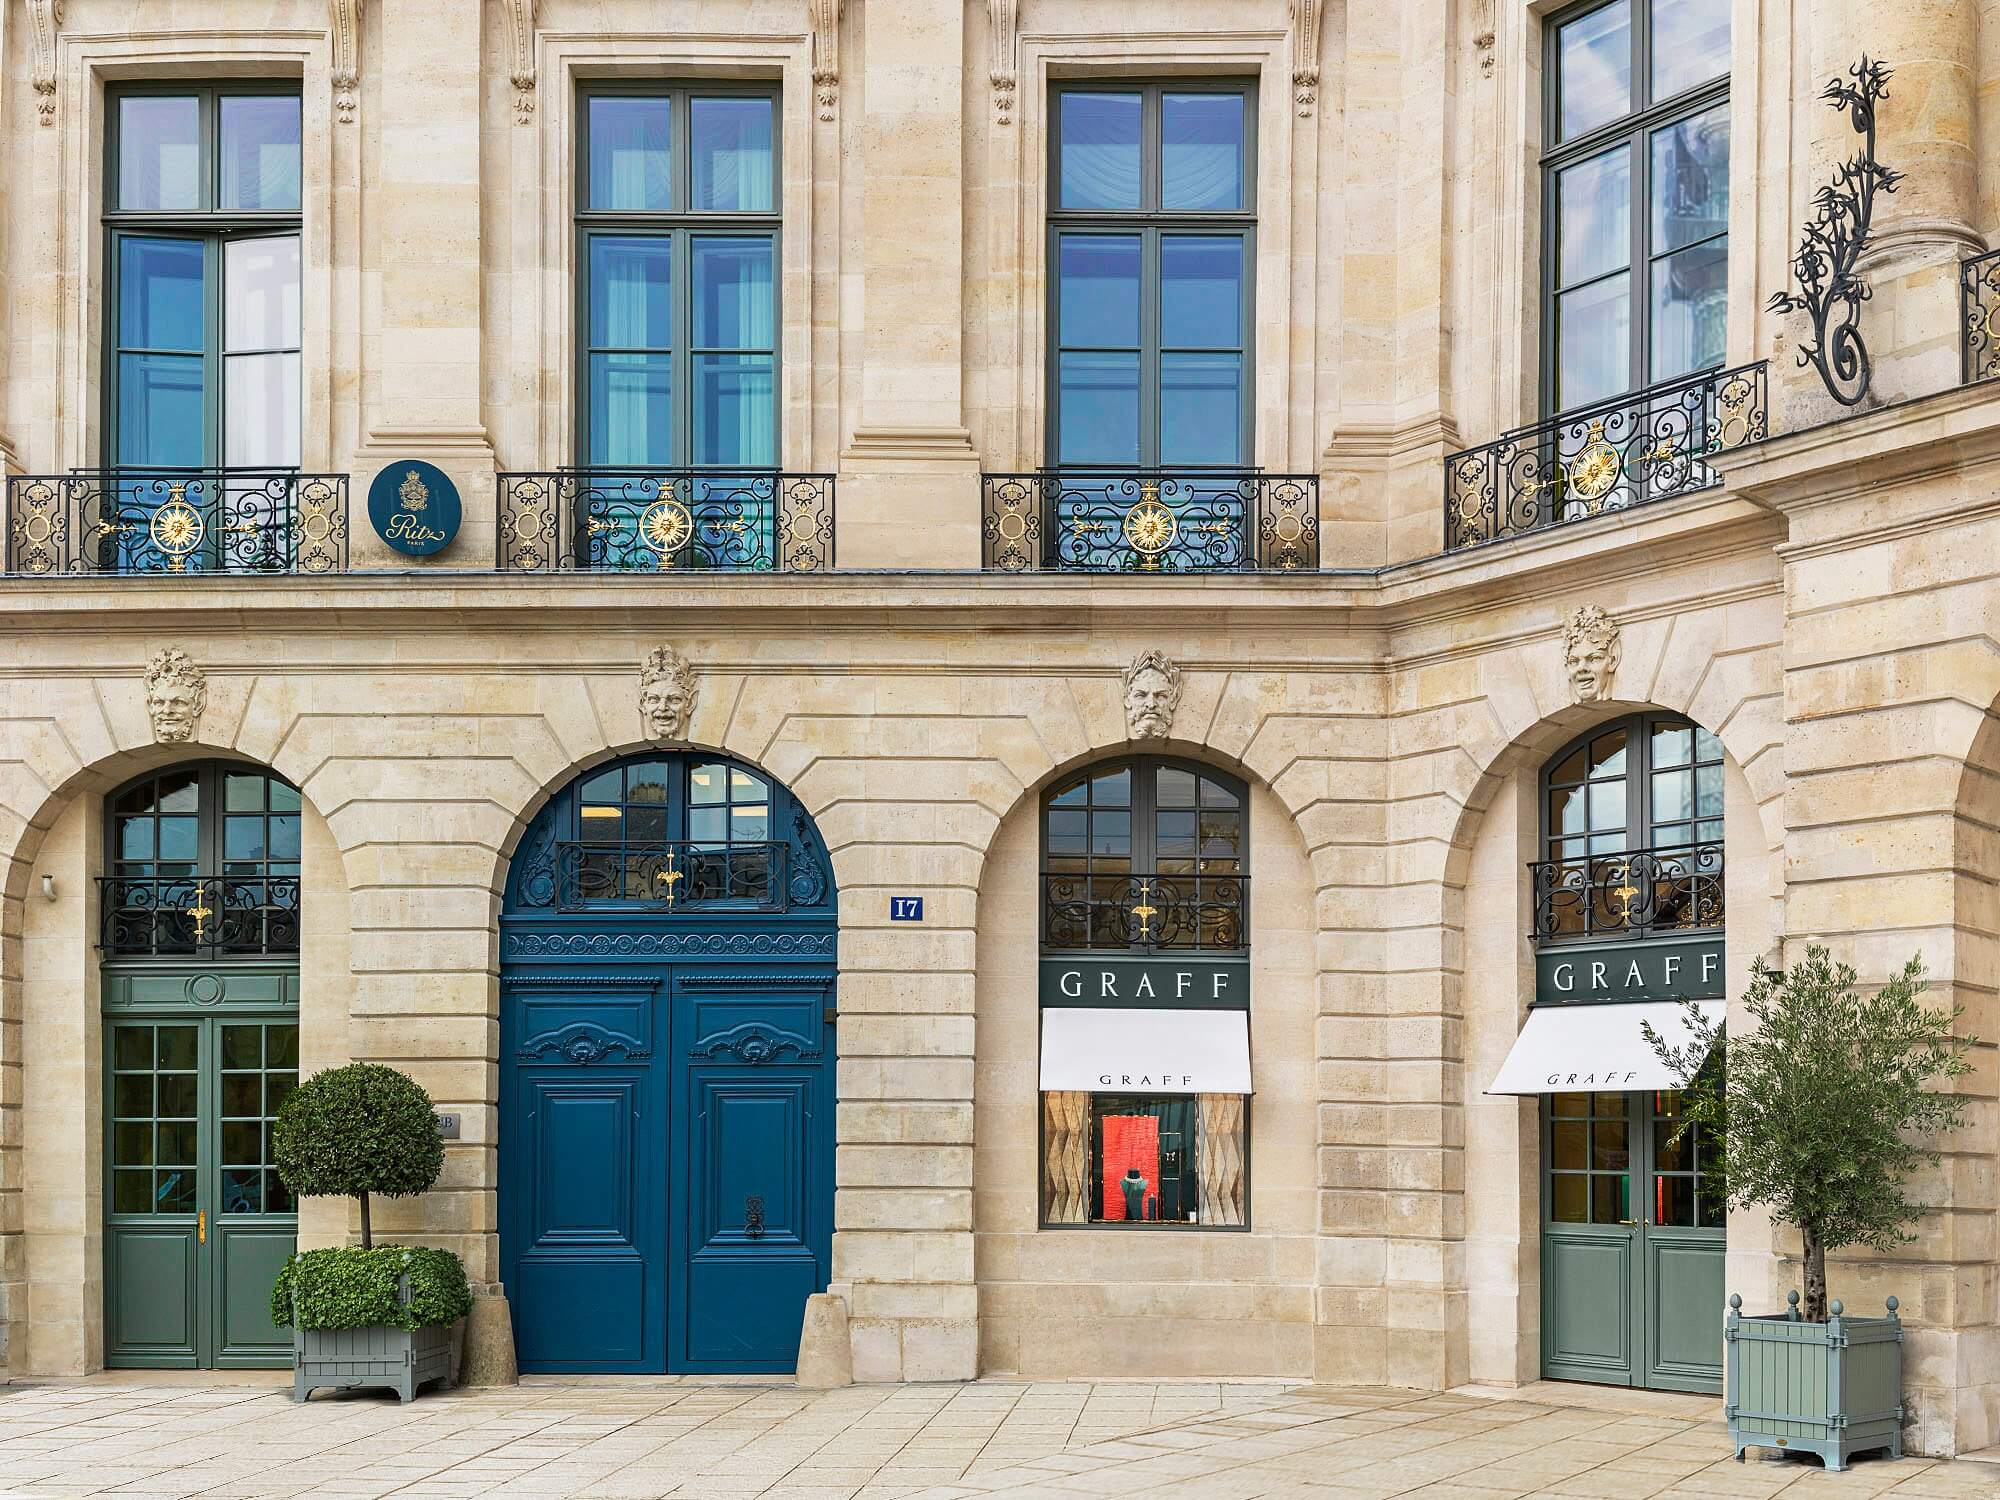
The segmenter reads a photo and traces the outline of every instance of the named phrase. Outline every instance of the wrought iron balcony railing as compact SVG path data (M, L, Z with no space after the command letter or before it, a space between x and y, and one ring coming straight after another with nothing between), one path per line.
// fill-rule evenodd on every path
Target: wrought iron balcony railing
M824 572L834 567L834 475L755 470L728 471L603 468L575 468L544 472L515 472L499 474L498 567L503 571L651 572L689 570L744 572Z
M296 876L218 877L110 877L100 877L100 947L108 956L213 958L295 955L299 952L300 879Z
M1448 456L1444 474L1445 549L1451 551L1720 484L1722 475L1708 460L1717 453L1763 439L1767 430L1766 366L1760 363L1674 380L1618 399L1584 407L1511 432L1493 442Z
M1231 469L1140 470L1066 469L982 476L982 568L988 571L1035 571L1185 573L1317 570L1319 559L1318 477Z
M1724 927L1724 846L1711 843L1531 863L1533 899L1533 939L1539 943L1598 938L1633 938Z
M1248 875L1215 873L1137 874L1043 873L1042 880L1042 944L1045 950L1108 950L1241 953L1249 941Z
M796 892L789 877L789 847L781 841L724 844L676 841L636 845L612 845L558 841L554 851L554 908L567 913L614 904L622 908L658 912L678 912L720 907L781 912L810 893Z
M291 470L103 468L75 470L67 474L14 476L7 481L6 571L27 576L84 573L123 575L192 574L338 573L348 565L348 475L304 474Z
M1960 262L1962 380L1968 384L2000 376L2000 250Z

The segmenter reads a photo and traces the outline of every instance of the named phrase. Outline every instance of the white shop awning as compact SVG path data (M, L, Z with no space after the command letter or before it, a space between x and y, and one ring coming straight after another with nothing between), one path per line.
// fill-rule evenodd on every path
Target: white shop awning
M1692 1037L1680 1001L1555 1005L1534 1008L1488 1093L1525 1095L1574 1090L1644 1090L1680 1087L1680 1081L1670 1073L1644 1035L1641 1024L1649 1023L1670 1046L1685 1047ZM1720 1025L1726 1005L1722 1000L1696 1001L1708 1021Z
M1048 1007L1043 1010L1039 1085L1042 1091L1110 1091L1160 1094L1251 1093L1247 1011L1227 1010Z

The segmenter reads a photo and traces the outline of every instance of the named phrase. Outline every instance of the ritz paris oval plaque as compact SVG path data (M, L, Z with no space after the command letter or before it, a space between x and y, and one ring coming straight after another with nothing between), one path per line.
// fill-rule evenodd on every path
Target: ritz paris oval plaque
M459 494L453 482L437 466L421 460L401 460L384 467L375 477L368 491L368 513L372 527L388 546L408 556L428 556L443 550L458 533L462 512Z

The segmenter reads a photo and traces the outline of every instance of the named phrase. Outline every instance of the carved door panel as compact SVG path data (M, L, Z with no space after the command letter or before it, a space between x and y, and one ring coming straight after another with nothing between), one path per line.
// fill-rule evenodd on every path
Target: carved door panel
M551 1373L664 1371L665 1167L668 1119L663 1060L655 1046L663 974L509 977L503 1004L503 1044L510 1082L502 1113L503 1271L513 1312L520 1368Z
M672 1368L697 1373L784 1373L794 1369L805 1299L827 1285L830 1254L833 1148L833 1029L826 1011L833 976L813 973L744 975L687 973L677 975L674 1008L682 1071L677 1083L672 1239L681 1263L669 1289Z

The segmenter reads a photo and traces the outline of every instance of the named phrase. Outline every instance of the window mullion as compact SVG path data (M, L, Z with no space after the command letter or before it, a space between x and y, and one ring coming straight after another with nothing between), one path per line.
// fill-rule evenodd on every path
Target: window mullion
M1138 456L1146 468L1160 467L1160 227L1149 223L1140 237L1140 261L1138 265L1138 309L1140 346L1138 387Z

